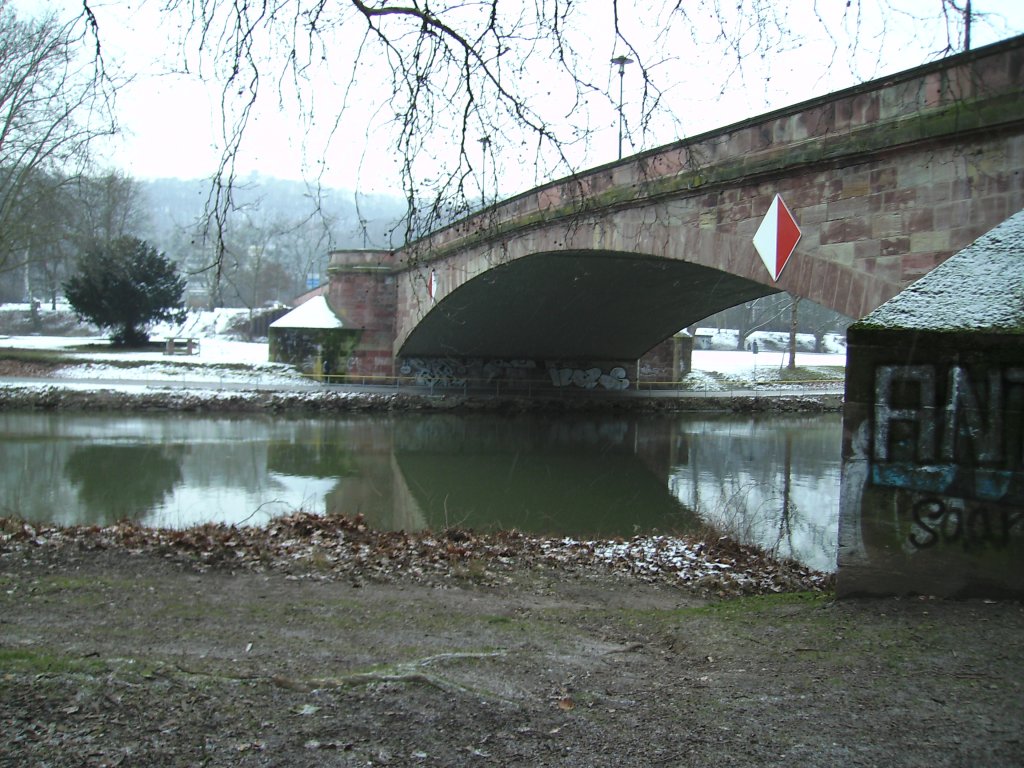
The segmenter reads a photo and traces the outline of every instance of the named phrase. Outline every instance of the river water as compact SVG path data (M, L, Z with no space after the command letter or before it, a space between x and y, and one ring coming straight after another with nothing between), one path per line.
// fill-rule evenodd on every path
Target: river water
M787 416L714 415L600 416L410 414L395 416L356 415L326 418L0 413L0 513L37 521L106 524L128 517L152 526L179 527L205 522L261 524L273 516L301 509L317 513L362 514L372 526L387 529L514 528L533 533L584 538L628 537L636 534L692 532L710 526L823 570L834 570L838 521L841 421L839 414Z

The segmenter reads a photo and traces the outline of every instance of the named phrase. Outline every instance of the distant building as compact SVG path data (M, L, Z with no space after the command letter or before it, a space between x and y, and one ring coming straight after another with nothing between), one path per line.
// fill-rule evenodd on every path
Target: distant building
M698 350L708 350L712 348L712 339L716 331L710 328L697 328L693 337L693 349Z

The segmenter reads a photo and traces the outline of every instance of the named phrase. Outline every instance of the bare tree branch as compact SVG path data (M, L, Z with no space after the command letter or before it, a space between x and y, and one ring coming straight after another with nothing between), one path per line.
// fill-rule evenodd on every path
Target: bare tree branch
M54 189L81 175L90 165L90 149L96 140L116 133L112 99L118 85L105 70L91 15L87 14L84 28L79 19L61 23L53 14L38 20L21 21L6 3L0 0L0 271L20 267L31 261L32 207L39 204L44 189ZM82 49L94 42L92 58L84 57Z
M392 245L401 244L497 199L504 173L532 167L535 184L571 175L595 161L584 149L615 119L620 95L608 62L618 54L633 59L628 109L622 109L625 137L636 151L685 136L695 107L673 72L690 64L714 68L719 99L737 84L771 79L773 57L800 51L808 25L823 31L832 48L824 54L824 69L854 60L865 44L860 32L869 15L893 26L910 24L922 16L944 20L949 51L968 40L973 13L968 0L932 0L912 7L894 0L850 0L843 5L820 0L807 5L775 0L660 0L654 4L620 0L607 4L552 0L500 3L493 0L157 0L163 11L186 19L180 45L182 67L220 85L222 157L214 173L207 208L214 271L219 275L225 258L224 234L235 207L234 190L253 125L268 104L300 112L295 130L280 140L301 142L306 152L306 175L319 190L332 152L358 156L359 174L377 164L366 153L388 154L408 205L407 216ZM713 50L718 58L711 62L694 59L692 52ZM99 21L88 13L88 24L99 42ZM391 143L381 150L382 135Z

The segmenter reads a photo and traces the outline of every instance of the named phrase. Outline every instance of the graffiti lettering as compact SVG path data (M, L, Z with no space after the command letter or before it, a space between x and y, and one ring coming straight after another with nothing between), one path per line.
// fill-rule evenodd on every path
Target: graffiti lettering
M587 389L592 389L599 385L605 389L612 390L624 390L628 388L630 383L624 368L618 366L611 369L607 374L597 367L586 369L579 369L550 367L548 370L553 386L560 387L574 386Z
M519 381L537 366L532 360L486 360L475 358L406 358L401 361L399 372L402 376L413 378L416 384L431 387L449 387L462 388L475 384L491 385L497 381Z
M912 521L907 541L912 550L926 549L941 544L959 544L966 551L983 547L1003 548L1008 545L1015 534L1019 535L1024 527L1024 510L967 503L957 499L944 499L926 495L914 502L911 513Z
M857 371L858 351L854 348L847 394L837 583L840 593L906 591L953 596L1004 589L1018 593L1024 589L1020 564L1024 557L1024 362L1016 345L999 345L980 334L976 345L970 334L950 334L948 338L927 336L913 355L919 364L896 365L880 364L867 371ZM863 350L868 360L892 353L872 343ZM908 332L905 344L914 344L916 337Z
M919 465L999 466L1009 469L1024 469L1020 404L1024 374L1024 368L988 369L973 378L965 367L953 365L941 377L935 365L887 365L877 368L875 380L874 427L872 459L879 463L898 462ZM1010 392L1016 395L1016 410L1008 407Z
M930 409L934 407L935 393L935 372L933 366L881 366L876 372L875 388L874 439L873 454L876 461L889 461L892 450L891 439L897 425L909 425L916 434L916 450L914 456L919 464L934 461L934 419ZM918 392L918 402L906 407L895 407L896 391L899 384L904 391L910 385L916 385Z
M400 372L404 376L413 376L416 384L422 386L461 387L466 385L468 370L464 362L445 358L432 359L410 358L403 361Z
M532 369L536 366L535 362L531 360L491 360L484 364L482 368L483 377L488 384L500 379L515 378L509 374L515 372Z

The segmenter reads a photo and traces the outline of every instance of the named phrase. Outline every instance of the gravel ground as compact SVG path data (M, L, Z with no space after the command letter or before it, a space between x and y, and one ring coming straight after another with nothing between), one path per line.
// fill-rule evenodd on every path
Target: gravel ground
M836 602L820 575L761 559L758 554L723 541L700 555L724 572L766 572L752 580L707 579L711 566L688 578L677 569L643 567L644 557L596 557L594 548L545 546L532 539L482 539L458 530L430 539L369 532L357 521L315 522L298 517L261 530L202 529L164 533L124 526L107 529L38 529L3 520L0 556L0 766L319 766L414 765L459 766L1011 766L1024 764L1022 676L1024 609L1017 603L940 601L925 598Z

